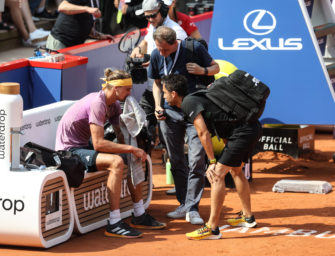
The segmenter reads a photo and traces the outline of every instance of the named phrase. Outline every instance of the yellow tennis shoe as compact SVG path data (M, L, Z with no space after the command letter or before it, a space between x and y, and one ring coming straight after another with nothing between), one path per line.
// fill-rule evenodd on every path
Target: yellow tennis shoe
M228 219L227 222L232 226L244 227L253 228L257 226L257 224L253 215L251 217L247 217L243 215L241 215L236 218Z
M205 225L198 229L192 232L186 234L186 237L191 240L214 240L219 239L223 236L222 235L218 227L214 230L213 230L209 227L207 223Z

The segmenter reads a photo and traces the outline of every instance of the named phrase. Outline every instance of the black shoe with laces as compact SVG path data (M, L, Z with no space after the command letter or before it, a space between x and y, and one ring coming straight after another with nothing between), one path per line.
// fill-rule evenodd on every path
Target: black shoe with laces
M175 187L171 189L166 191L166 194L169 195L176 195L176 191Z
M157 229L162 229L166 227L167 226L166 223L162 223L158 221L150 215L146 213L145 213L140 216L136 217L132 214L132 217L130 225L131 227L141 229L152 229L150 230Z
M36 17L40 19L41 20L56 20L58 15L58 14L56 11L53 15L44 8L44 10L42 12L38 13L36 12L34 15L34 17Z
M120 220L120 221L112 225L111 225L108 220L107 223L106 229L104 233L105 236L111 237L130 238L137 238L142 236L142 233L130 227L129 226L129 225Z

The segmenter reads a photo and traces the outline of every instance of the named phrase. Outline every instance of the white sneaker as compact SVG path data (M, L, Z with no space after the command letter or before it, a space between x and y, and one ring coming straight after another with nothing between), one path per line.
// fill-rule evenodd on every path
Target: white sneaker
M184 207L182 206L178 206L180 207L177 207L174 211L167 213L167 217L175 219L182 218L184 218L186 214L185 210L184 212L182 208Z
M29 39L33 42L45 41L49 35L50 33L50 31L45 31L38 29L36 29L36 30L30 33L29 35Z
M50 34L50 31L49 30L45 30L42 28L37 28L37 30L44 32L46 32Z
M46 41L34 42L31 41L31 39L23 40L22 38L22 42L23 46L28 47L36 48L37 47L44 47L46 45Z
M197 225L201 225L205 222L204 221L201 217L197 211L191 211L186 213L186 221L190 222L192 224Z
M36 22L36 21L40 21L40 18L33 16L32 15L32 20Z

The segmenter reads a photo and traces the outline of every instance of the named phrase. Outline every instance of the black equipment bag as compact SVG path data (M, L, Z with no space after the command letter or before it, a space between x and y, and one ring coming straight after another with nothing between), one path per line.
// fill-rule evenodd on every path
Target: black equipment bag
M24 146L20 148L20 163L28 169L37 169L50 168L63 170L67 178L70 187L79 187L84 179L85 171L86 167L78 155L76 155L69 151L56 151L31 142L27 142Z
M239 120L248 122L258 119L263 113L267 99L270 93L269 87L245 71L237 70L227 77L222 77L215 81L210 86L205 92L206 97L226 112L235 116Z
M198 41L200 43L204 46L207 51L208 49L208 47L207 43L204 39L200 38L201 39L195 39L191 37L187 37L185 40L185 44L186 46L187 52L186 56L187 62L195 62L194 59L194 41ZM193 75L195 77L196 81L196 88L201 89L202 89L206 88L209 84L213 83L215 79L214 76L200 75L196 75L190 74Z

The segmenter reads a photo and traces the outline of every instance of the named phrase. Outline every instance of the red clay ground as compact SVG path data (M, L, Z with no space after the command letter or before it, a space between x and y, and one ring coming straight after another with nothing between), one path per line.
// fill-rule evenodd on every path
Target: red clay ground
M172 187L165 185L165 177L164 170L161 165L160 152L156 151L153 155L154 171L154 183L155 187L151 204L148 210L151 214L160 220L168 223L168 229L160 231L146 231L143 238L132 240L103 237L103 228L81 236L74 235L69 241L49 249L22 248L16 247L0 246L0 255L76 255L127 255L157 255L161 256L168 255L268 255L335 255L335 192L325 194L291 193L272 193L272 186L280 179L320 180L330 182L335 189L335 164L330 158L335 149L335 142L330 135L317 135L315 143L315 153L304 159L293 159L285 155L271 153L260 153L254 157L253 172L254 179L251 184L252 197L252 207L258 223L258 227L254 229L247 229L227 227L222 230L223 239L212 241L190 241L186 239L185 233L197 228L183 220L171 220L166 218L165 214L177 207L177 202L173 196L166 196L165 192ZM221 225L226 225L226 218L231 217L240 210L240 204L236 192L229 188L224 205L224 213L221 217ZM209 216L210 192L207 187L200 205L200 213L206 220Z

